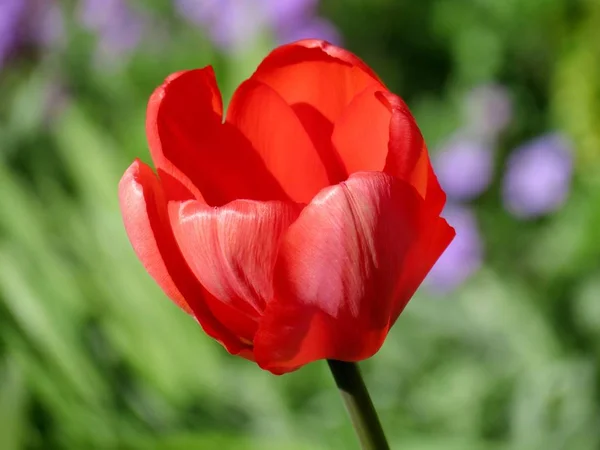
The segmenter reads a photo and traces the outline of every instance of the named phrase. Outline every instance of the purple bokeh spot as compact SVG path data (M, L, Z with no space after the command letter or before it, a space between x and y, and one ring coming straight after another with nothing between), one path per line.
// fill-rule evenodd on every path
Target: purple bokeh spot
M141 41L146 24L142 17L129 8L126 2L122 0L83 0L80 7L79 16L80 21L83 26L97 35L98 39L98 50L101 57L110 57L119 56L133 50Z
M58 3L54 1L38 0L30 0L31 5L27 15L27 29L29 41L44 48L48 48L55 47L64 43L66 39L64 19L62 11Z
M22 0L0 0L0 69L11 51L17 43L19 39L19 27L24 15L27 4Z
M257 0L253 2L242 0L209 0L200 2L196 0L176 0L175 5L177 11L182 17L206 31L211 40L220 48L226 51L238 51L251 44L263 31L269 31L274 34L278 44L286 43L303 38L319 38L336 42L340 42L339 35L331 23L316 16L316 8L319 0Z
M43 48L50 48L61 42L64 42L64 26L62 12L57 2L50 0L0 0L0 69L11 53L16 52L24 46L29 45L39 46Z
M512 214L520 218L531 218L543 215L554 211L564 204L570 188L573 166L573 158L571 145L568 139L560 134L554 133L537 138L515 149L508 160L503 183L503 198L506 209Z
M202 1L194 0L175 0L175 8L180 15L187 20L202 26L209 24L217 19L217 13L219 10L219 6L223 15L226 14L231 4L231 0L206 0Z
M455 230L457 235L436 263L425 280L425 285L429 287L431 291L438 293L446 293L456 289L481 267L483 255L482 244L476 218L471 210L463 206L448 204L442 215Z
M236 0L209 0L200 2L196 0L176 0L175 5L177 10L183 18L205 30L213 42L220 48L233 51L239 50L256 38L267 19L262 7L262 2L240 2Z
M449 141L439 152L434 155L433 163L439 182L451 200L460 201L473 199L487 189L492 180L494 152L490 146L482 141L465 136L457 136Z
M318 5L318 0L263 0L256 3L261 3L264 10L271 24L275 24L280 27L293 26L304 19L313 17L317 14L316 10Z
M279 45L303 39L321 39L329 42L335 45L342 45L342 39L340 34L334 25L329 21L323 18L315 17L300 26L288 29L279 29L276 34L277 42Z

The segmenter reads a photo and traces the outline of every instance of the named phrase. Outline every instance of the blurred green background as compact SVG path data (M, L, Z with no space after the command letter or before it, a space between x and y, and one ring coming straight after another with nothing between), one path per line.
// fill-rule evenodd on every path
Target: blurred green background
M420 289L392 331L381 352L361 366L393 448L407 450L497 449L592 450L600 448L600 17L599 0L331 0L315 1L87 0L56 3L48 0L1 0L0 15L0 449L359 449L325 362L318 362L279 378L229 354L204 335L196 323L168 301L137 261L124 233L116 196L118 179L135 157L150 161L144 134L145 106L150 93L170 72L213 64L226 99L277 42L313 35L335 40L365 59L414 111L434 157L458 136L484 147L486 176L462 162L448 176L481 181L471 194L450 196L450 203L471 215L471 230L457 228L464 245L455 247L453 267L471 261L462 273L440 273ZM526 178L540 180L540 196L560 187L559 200L542 211L519 210L506 195L508 159L532 139L558 132L569 156L543 183L542 172L552 157L541 156L530 164ZM498 95L490 100L478 94L491 88ZM288 10L269 15L269 10L294 3Z

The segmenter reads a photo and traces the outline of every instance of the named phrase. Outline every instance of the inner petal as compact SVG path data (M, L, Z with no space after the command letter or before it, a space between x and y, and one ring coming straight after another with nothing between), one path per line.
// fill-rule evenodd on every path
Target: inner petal
M240 198L259 200L284 200L288 198L249 141L232 124L222 123L219 91L211 68L176 73L171 76L153 94L148 105L147 122L147 134L153 159L170 200L203 199L210 205L221 205Z
M308 104L314 107L328 120L333 123L356 94L372 84L376 84L385 89L378 78L364 62L351 53L323 41L305 40L280 47L267 56L257 69L252 78L268 85L280 94L289 105Z
M388 151L390 128L391 112L374 96L381 88L377 86L370 86L354 98L335 123L331 140L340 158L343 162L346 172L350 174L361 171L383 171Z
M321 157L298 117L280 95L267 85L251 79L244 82L237 90L233 97L228 111L226 124L233 126L243 134L257 153L268 170L274 177L289 197L296 202L307 203L323 188L330 184L325 162Z

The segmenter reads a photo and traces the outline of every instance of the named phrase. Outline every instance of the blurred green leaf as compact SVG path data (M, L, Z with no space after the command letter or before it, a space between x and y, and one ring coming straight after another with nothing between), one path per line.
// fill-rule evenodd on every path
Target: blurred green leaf
M9 359L5 363L0 366L0 448L7 450L18 450L25 447L25 436L27 432L26 423L26 410L28 397L27 386L20 369L15 361Z
M551 96L553 117L559 127L563 128L575 139L576 159L578 169L582 172L587 173L595 178L600 164L600 130L598 126L600 122L600 69L598 63L600 56L600 3L593 1L581 1L584 10L576 29L569 39L565 41L557 64L557 69L554 75Z

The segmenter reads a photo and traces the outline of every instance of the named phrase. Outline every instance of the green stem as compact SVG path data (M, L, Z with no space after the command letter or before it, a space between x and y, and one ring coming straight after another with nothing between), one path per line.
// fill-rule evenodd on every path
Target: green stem
M359 438L362 450L389 450L390 448L385 437L383 430L357 364L334 360L328 360L329 366L341 394L355 430Z

